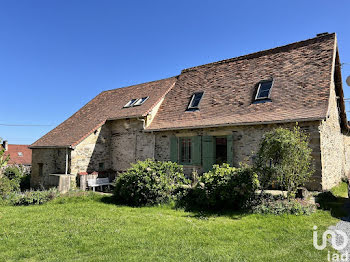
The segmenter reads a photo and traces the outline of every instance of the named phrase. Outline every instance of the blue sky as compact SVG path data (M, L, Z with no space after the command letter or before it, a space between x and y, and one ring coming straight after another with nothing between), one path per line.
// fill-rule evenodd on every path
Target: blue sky
M12 0L0 1L0 80L1 96L0 137L8 139L10 143L30 144L70 116L101 91L164 78L179 74L181 69L274 47L313 37L319 32L337 32L341 62L349 65L344 65L342 70L344 83L350 72L350 1L292 1L182 1L127 1L105 0ZM30 127L2 126L2 124L25 124L50 125ZM350 87L344 85L345 96L350 98Z

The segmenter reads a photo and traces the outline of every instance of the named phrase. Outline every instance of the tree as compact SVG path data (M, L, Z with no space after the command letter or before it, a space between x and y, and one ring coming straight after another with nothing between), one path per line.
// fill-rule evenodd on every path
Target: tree
M1 151L0 149L0 172L2 168L7 165L8 162L10 158L8 154L5 158L5 149L2 147L0 147ZM1 144L2 140L0 137L0 142Z
M295 196L296 191L298 187L304 185L310 178L313 173L312 158L311 154L312 150L309 146L308 141L308 136L299 129L301 128L297 126L292 130L282 128L278 128L266 133L261 141L255 164L258 171L261 184L264 190L273 183L277 183L282 189L288 191L288 198Z

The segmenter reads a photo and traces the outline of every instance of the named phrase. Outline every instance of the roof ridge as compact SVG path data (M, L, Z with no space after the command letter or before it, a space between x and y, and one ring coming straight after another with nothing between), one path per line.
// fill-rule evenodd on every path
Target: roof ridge
M293 49L301 47L310 44L309 42L317 41L318 40L323 40L332 37L336 35L336 33L322 33L324 34L320 34L315 37L307 39L280 46L251 53L248 54L222 60L201 65L187 68L182 70L181 73L189 72L190 71L194 71L200 68L213 66L215 65L227 63L247 59L251 59L266 55L273 54L273 53L289 51L291 49Z
M178 77L180 75L176 75L176 76L169 77L160 79L147 82L144 82L128 86L125 86L121 87L108 90L102 91L100 94L113 91L123 89L130 88L141 85L145 84L149 84L155 82L166 80L167 80Z

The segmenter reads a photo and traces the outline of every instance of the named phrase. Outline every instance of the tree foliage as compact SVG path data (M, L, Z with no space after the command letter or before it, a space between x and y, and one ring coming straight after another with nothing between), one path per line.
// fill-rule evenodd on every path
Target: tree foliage
M297 126L292 130L282 128L278 128L265 134L260 144L255 164L259 174L259 179L263 189L265 189L275 183L283 189L288 191L288 197L294 196L298 187L304 185L310 178L314 171L312 165L312 158L311 154L312 150L309 146L309 139L307 135L299 129L301 128Z

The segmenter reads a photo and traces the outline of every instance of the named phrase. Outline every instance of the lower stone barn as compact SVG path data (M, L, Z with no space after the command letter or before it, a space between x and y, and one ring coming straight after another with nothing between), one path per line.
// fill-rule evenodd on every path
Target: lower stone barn
M200 173L210 170L213 164L228 163L233 166L239 166L241 162L251 163L264 133L279 126L292 128L297 124L309 135L315 169L315 173L308 186L311 190L321 190L328 189L340 182L342 177L347 175L350 170L349 133L350 129L346 117L336 34L321 34L314 38L251 54L182 70L181 75L161 80L102 92L76 113L57 127L31 145L32 153L32 186L50 186L50 176L57 174L69 174L73 184L92 174L113 178L119 172L125 171L132 163L149 158L165 161L173 161L182 164L186 173L196 170Z

